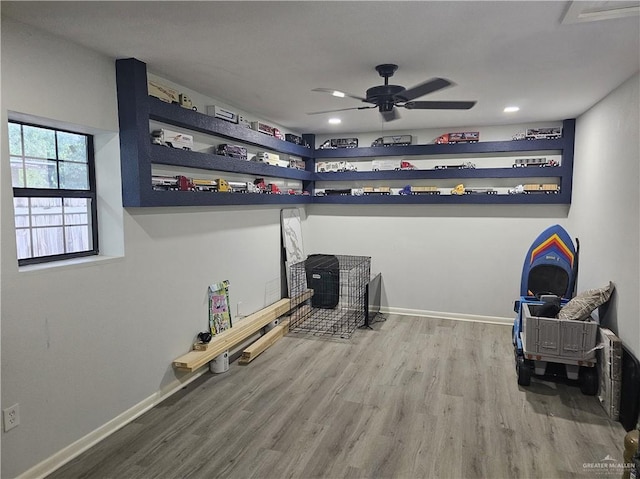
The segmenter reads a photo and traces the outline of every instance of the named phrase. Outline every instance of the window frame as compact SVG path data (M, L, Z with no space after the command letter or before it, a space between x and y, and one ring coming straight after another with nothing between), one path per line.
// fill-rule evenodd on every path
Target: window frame
M64 199L71 198L90 199L89 234L91 238L91 249L82 251L18 259L18 266L48 263L76 258L99 255L98 230L98 216L96 182L95 163L94 135L82 132L35 123L17 120L10 118L7 123L7 129L10 124L21 125L22 157L24 161L24 135L22 131L22 126L32 127L50 130L56 133L59 132L85 136L87 145L88 189L43 188L13 187L13 198L59 198L64 205ZM55 141L56 158L46 158L50 161L56 161L56 171L59 178L59 163L65 161L59 159L58 142L58 137L55 133ZM15 225L15 209L14 212L14 231L18 231ZM34 227L30 225L28 229L32 231ZM9 154L9 159L15 155Z

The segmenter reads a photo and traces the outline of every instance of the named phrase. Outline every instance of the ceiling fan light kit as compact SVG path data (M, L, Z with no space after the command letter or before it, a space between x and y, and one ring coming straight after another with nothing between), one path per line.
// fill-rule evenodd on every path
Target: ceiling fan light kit
M375 67L379 75L384 78L384 85L375 86L367 89L365 97L349 94L336 89L316 88L311 91L330 93L334 96L354 98L366 103L372 104L373 106L356 107L314 112L307 114L321 114L342 111L378 108L384 121L392 121L400 117L396 107L400 107L412 110L419 109L466 110L471 108L475 105L476 101L412 101L415 99L438 91L454 85L450 80L436 77L428 80L408 89L402 86L389 84L389 79L397 71L398 66L394 64L382 64Z

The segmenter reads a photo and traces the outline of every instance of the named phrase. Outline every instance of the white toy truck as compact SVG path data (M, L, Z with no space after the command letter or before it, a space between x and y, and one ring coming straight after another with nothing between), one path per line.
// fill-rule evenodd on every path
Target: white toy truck
M151 134L152 138L152 143L155 144L180 149L189 150L193 150L193 136L165 129L154 130Z

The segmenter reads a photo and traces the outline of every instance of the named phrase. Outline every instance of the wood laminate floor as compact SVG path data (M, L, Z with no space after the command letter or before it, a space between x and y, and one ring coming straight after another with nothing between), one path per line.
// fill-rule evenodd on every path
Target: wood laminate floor
M374 330L357 330L349 342L305 339L291 333L245 367L233 362L228 372L217 376L208 373L48 477L52 479L91 478L107 479L306 478L603 478L603 470L595 471L591 465L622 463L625 431L619 423L609 420L596 397L583 396L578 387L563 382L533 379L530 388L517 386L509 326L390 315L386 321L374 324ZM622 477L610 469L605 477Z

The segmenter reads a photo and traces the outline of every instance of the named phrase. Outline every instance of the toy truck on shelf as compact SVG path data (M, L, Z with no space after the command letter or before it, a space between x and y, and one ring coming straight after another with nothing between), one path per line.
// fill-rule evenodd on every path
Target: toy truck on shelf
M400 163L399 167L394 168L397 170L415 170L416 168L414 165L409 162L405 160L401 160Z
M451 133L447 133L440 136L435 140L435 144L445 144L468 143L475 143L479 141L479 132L455 132Z
M185 94L179 94L177 90L173 89L154 80L148 80L147 84L148 90L148 95L152 96L168 103L177 104L185 108L197 111L197 109L193 104L190 98Z
M558 139L562 137L562 127L546 127L544 128L537 128L527 129L526 132L519 132L512 136L512 140L526 140L549 139Z
M309 148L310 146L303 137L293 134L289 133L285 133L285 141Z
M234 158L242 160L248 160L247 150L244 146L225 144L219 144L216 149L216 154L220 155Z
M281 194L281 191L277 185L272 183L268 184L265 183L264 178L259 178L253 181L258 190L264 193L273 194Z
M320 162L316 164L316 171L321 173L324 172L343 172L356 171L357 169L354 165L349 162L343 161L337 161L333 162Z
M288 167L291 168L299 170L305 170L305 162L301 158L291 157L289 159L289 163Z
M153 144L179 149L189 150L193 150L193 136L191 135L181 133L166 129L158 129L152 131L151 136Z
M440 193L438 188L434 186L415 186L407 185L399 191L399 195L425 195L423 194L432 195L439 195Z
M195 186L190 179L182 175L172 176L152 175L152 189L162 191L195 191Z
M527 129L525 135L525 139L529 140L546 139L558 139L562 137L562 127L547 127L545 128L537 128Z
M344 188L342 189L325 189L324 191L324 195L327 196L350 196L351 194L351 189L349 188Z
M497 190L490 188L466 188L463 184L459 184L451 190L451 195L462 196L460 195L479 194L483 194L493 195L498 193Z
M197 179L195 178L191 180L193 184L196 191L222 192L231 192L229 184L226 180L222 179L211 180L203 179Z
M228 182L228 185L231 192L236 193L261 193L262 191L254 184L250 182Z
M417 168L408 161L404 160L372 160L372 171L389 171L396 170L394 171L407 170L414 170Z
M255 121L250 123L252 129L261 133L271 136L275 136L275 131L274 127L258 121Z
M383 146L407 146L412 144L412 135L392 135L390 136L385 136L378 138L372 142L371 147Z
M384 186L374 187L370 187L367 186L363 187L363 194L366 195L390 195L391 191L390 187Z
M437 170L442 169L475 169L476 167L475 163L469 162L465 162L465 163L453 165L437 165L433 168Z
M534 194L538 193L547 194L560 194L560 185L553 183L549 183L547 184L532 184L518 185L515 187L508 190L508 194Z
M216 118L220 119L236 124L239 122L239 117L237 113L226 109L216 105L207 106L207 114Z
M358 138L339 138L327 140L318 148L322 149L326 149L349 148L358 148Z
M191 109L189 110L197 111L197 107L193 105L193 103L191 99L185 94L180 93L182 94L179 94L178 101L180 105L184 108Z
M516 159L512 166L513 168L520 167L528 167L532 166L539 167L552 167L559 166L558 161L551 159L547 160L546 156L539 158L528 158Z
M274 166L285 167L289 167L289 162L280 158L280 155L274 153L264 152L258 152L252 159L252 161L256 161L263 162L270 165Z

